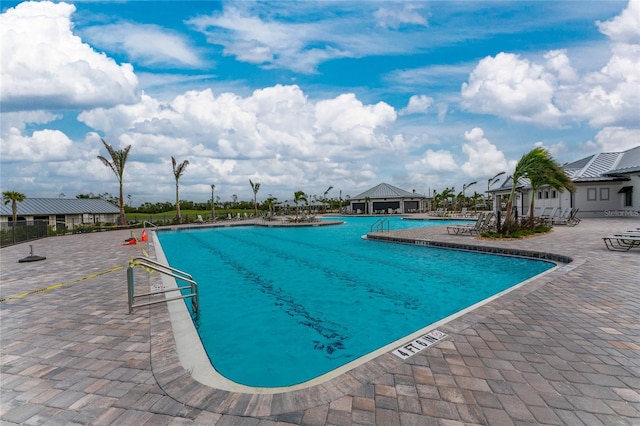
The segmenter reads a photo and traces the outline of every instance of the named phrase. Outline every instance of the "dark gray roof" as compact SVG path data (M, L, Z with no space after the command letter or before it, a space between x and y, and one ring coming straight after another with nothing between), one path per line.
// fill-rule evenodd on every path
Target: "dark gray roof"
M409 192L391 185L384 183L382 183L366 191L351 198L353 200L365 199L367 196L371 199L382 199L405 198L426 198L420 194Z
M579 169L577 170L584 168L591 160L594 156L595 155L590 155L592 156L589 156L571 163L568 163L562 166L565 170L570 170Z
M513 186L513 176L509 176L503 180L500 186L489 190L488 192L493 193L499 193L503 192L508 191L510 192ZM516 189L527 189L531 187L529 180L526 178L520 178L516 186Z
M636 147L622 152L607 152L593 155L563 166L567 174L574 182L603 181L612 180L622 175L640 172L640 145Z
M614 169L608 171L607 174L610 175L615 175L632 173L636 173L640 172L640 144L639 146L623 152L621 157Z
M25 198L25 200L17 203L17 214L22 216L29 215L78 214L88 213L93 214L102 214L119 213L119 208L106 200L100 199L77 199L55 198ZM12 211L11 202L8 204L0 203L0 215L5 216L12 216Z

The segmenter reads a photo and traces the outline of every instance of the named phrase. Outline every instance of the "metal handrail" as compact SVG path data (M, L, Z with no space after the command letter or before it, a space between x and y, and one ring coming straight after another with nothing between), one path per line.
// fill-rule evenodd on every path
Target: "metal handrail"
M144 220L146 221L143 222L143 226L145 229L147 224L148 224L155 228L158 228L158 226L153 223L149 221Z
M198 285L190 274L167 265L162 264L146 257L132 257L129 262L127 273L128 296L129 314L133 313L133 309L139 307L188 298L192 298L192 306L194 313L198 314L199 310L199 298ZM136 266L141 266L164 274L185 282L190 285L180 287L146 293L135 294L135 287L133 269ZM177 296L167 297L161 300L155 300L135 304L135 298L142 297L159 295L171 292L185 290L190 288L190 293Z
M370 228L370 232L373 232L375 226L376 232L384 232L384 226L386 221L387 227L387 231L390 231L390 223L389 219L384 218L380 218L373 223Z

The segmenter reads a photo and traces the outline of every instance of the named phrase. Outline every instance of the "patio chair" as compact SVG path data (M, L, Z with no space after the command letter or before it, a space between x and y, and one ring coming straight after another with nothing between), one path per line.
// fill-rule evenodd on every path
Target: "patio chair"
M572 209L568 223L569 226L574 226L580 223L581 219L577 217L577 214L579 210L579 208L574 208L576 209Z
M452 233L457 235L462 234L469 233L471 236L474 232L477 233L483 232L486 226L487 222L492 214L491 212L481 212L476 221L475 224L462 224L447 226L447 231L450 235Z
M640 233L629 232L603 237L606 246L609 250L616 251L628 251L632 248L636 247L640 247Z
M558 207L553 207L549 213L547 214L543 213L540 217L543 222L550 225L553 223L553 219L556 215L558 211Z
M552 217L551 220L551 224L554 225L567 225L569 219L571 215L571 208L567 207L560 211L560 212L557 217Z
M464 218L468 217L468 211L467 207L463 207L460 212L454 215L456 217L460 217Z

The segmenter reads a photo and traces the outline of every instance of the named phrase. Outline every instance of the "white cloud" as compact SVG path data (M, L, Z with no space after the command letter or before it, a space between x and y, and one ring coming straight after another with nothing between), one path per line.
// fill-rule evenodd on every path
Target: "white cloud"
M636 44L640 43L640 0L630 0L625 10L619 15L608 21L596 23L602 33L608 36L612 41L627 44Z
M2 157L3 161L14 161L49 162L59 160L67 159L70 149L72 145L72 141L62 132L58 130L47 130L36 131L30 136L23 135L20 129L14 127L7 130L3 130L3 135L1 139L2 147Z
M24 2L2 13L2 25L0 31L2 62L0 98L4 111L55 108L80 108L131 102L136 99L137 79L130 64L117 65L115 61L95 51L72 33L70 17L75 12L75 6L63 3L43 2Z
M62 117L60 114L55 114L47 111L37 110L31 111L9 112L3 112L0 115L0 132L4 137L4 132L8 129L15 128L23 131L27 124L44 124L49 123Z
M404 25L411 25L428 26L428 21L419 11L421 7L419 4L413 3L405 3L401 4L395 3L393 8L386 7L380 8L374 13L378 26L396 29Z
M317 73L317 68L320 63L339 58L355 58L392 53L399 54L408 54L415 51L420 42L414 35L379 27L362 17L372 5L367 3L352 4L347 2L333 3L329 14L320 14L316 4L303 2L287 4L287 11L252 3L235 2L232 7L225 7L222 12L206 16L198 16L188 20L187 24L205 35L210 44L223 46L223 53L234 57L239 61L256 64L265 68L287 69L298 72L310 74ZM423 24L411 5L387 18L390 22ZM295 22L290 18L296 14L314 13L316 17L312 22Z
M159 65L168 65L194 67L202 66L203 62L196 51L190 45L188 41L183 35L171 32L157 25L139 24L127 22L90 27L82 30L82 36L94 45L107 50L125 53L131 60L148 66Z
M458 170L458 167L451 152L446 150L440 150L436 151L428 149L418 161L412 163L407 166L407 170L421 170L427 173L440 172L453 172Z
M396 120L396 111L386 103L381 102L374 105L364 105L352 94L344 94L335 98L318 102L315 109L315 127L318 132L318 140L324 142L335 150L336 147L348 144L350 155L357 155L357 151L362 151L370 149L384 149L385 145L389 146L386 136L378 132L379 128L387 126ZM344 151L343 147L338 150Z
M619 125L634 127L638 126L638 115L640 111L640 72L640 46L625 46L617 46L617 53L612 57L607 65L597 72L588 74L584 79L579 91L577 90L567 109L569 114L581 120L587 120L592 127L614 126Z
M463 100L463 106L469 110L474 112L498 115L519 121L537 123L553 126L557 125L561 114L553 103L554 87L554 78L541 66L533 63L514 54L500 53L495 57L487 57L481 60L471 74L467 83L463 83L461 92Z
M408 105L399 112L400 115L409 114L427 113L434 101L433 98L429 97L425 95L413 95L409 100Z
M514 54L504 53L482 59L475 68L461 88L462 104L469 111L496 115L513 120L553 127L565 126L576 121L587 121L591 127L616 126L637 127L640 108L640 41L640 0L631 0L624 12L609 21L597 23L602 33L608 36L611 42L611 56L608 63L600 70L580 75L571 65L565 50L553 50L544 55L545 63L538 64Z
M306 45L322 38L323 31L320 24L292 24L282 23L272 20L263 20L256 16L251 16L235 7L225 8L224 13L207 16L199 16L186 22L206 35L210 43L224 46L224 54L235 56L238 60L255 64L290 68L296 71L311 73L315 72L315 68L318 63L329 58L345 56L345 52L329 44L322 48L307 49Z
M462 149L463 153L467 155L468 159L460 168L469 177L475 178L491 176L502 171L509 171L510 165L503 154L497 147L484 137L484 131L479 128L475 128L465 133L465 140L468 142L463 144Z
M542 147L546 149L551 155L555 160L560 155L561 155L566 153L570 151L564 142L560 142L555 144L547 145L543 142L537 142L533 145L537 147Z
M132 145L130 157L134 161L144 161L148 166L139 174L151 182L144 191L155 185L161 185L168 168L159 162L167 162L171 155L190 161L189 169L181 180L185 195L204 180L221 184L220 191L236 191L229 186L244 188L247 184L247 176L262 176L263 184L271 185L312 187L330 185L335 176L362 185L364 176L375 173L375 157L385 161L398 150L399 139L391 140L387 135L387 127L396 121L396 111L386 103L365 104L353 94L343 94L333 98L311 102L298 86L277 85L254 91L250 96L242 97L232 93L223 93L217 96L210 90L188 91L168 102L162 102L143 94L138 104L96 109L84 112L78 116L80 120L103 134L107 141L118 147ZM132 169L131 178L137 174Z
M565 84L575 82L578 77L576 70L572 67L569 59L566 53L566 50L554 50L546 53L544 57L546 61L545 65L547 70L555 75L557 81Z
M618 152L627 150L636 147L640 145L640 129L630 129L619 127L607 127L599 131L595 138L595 143L593 142L587 144L588 148L604 152Z

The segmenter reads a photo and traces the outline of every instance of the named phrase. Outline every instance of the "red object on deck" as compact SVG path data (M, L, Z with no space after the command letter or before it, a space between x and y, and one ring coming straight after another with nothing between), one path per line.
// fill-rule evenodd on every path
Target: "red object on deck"
M122 244L125 245L133 245L137 244L137 242L135 238L131 238L127 240Z

